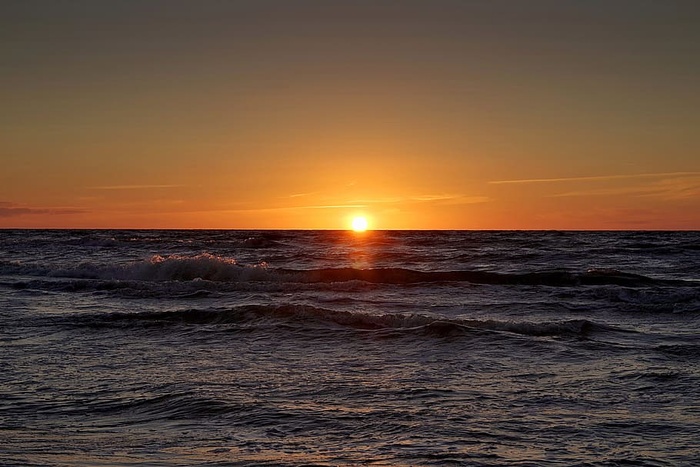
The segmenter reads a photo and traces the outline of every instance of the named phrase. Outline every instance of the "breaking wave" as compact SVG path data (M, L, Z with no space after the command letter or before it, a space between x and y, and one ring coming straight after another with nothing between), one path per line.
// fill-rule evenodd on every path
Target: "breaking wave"
M687 281L656 279L641 275L628 273L612 269L592 269L582 273L558 270L512 273L460 270L438 271L422 271L403 268L374 268L364 269L347 267L300 270L271 268L265 263L249 265L239 264L235 259L205 253L197 255L185 255L153 256L148 259L125 264L107 265L100 263L84 262L76 266L63 268L50 268L36 265L5 261L0 263L0 274L17 274L63 278L133 281L191 281L202 280L218 282L264 282L331 283L357 281L381 284L407 284L453 282L465 282L477 284L550 286L613 285L629 287L640 287L658 285L693 284Z

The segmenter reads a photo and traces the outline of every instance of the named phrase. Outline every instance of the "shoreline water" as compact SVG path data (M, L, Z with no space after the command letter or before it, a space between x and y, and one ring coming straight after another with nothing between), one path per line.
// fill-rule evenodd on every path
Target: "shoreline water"
M31 233L0 231L0 309L2 368L0 375L0 463L11 465L447 465L619 465L690 465L696 460L700 427L700 282L700 232L532 232L392 231L360 236L337 231L35 231Z

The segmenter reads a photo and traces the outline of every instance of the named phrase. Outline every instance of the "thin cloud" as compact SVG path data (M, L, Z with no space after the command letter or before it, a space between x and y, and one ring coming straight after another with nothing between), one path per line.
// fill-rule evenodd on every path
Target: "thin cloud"
M700 175L683 175L681 176L671 176L650 182L629 186L602 188L572 191L550 195L554 197L602 196L634 195L632 196L659 198L667 201L688 199L693 198L700 197Z
M416 201L424 201L428 202L433 201L438 201L451 200L458 199L463 197L463 195L457 194L458 195L452 194L429 194L425 195L421 195L409 198Z
M644 187L636 186L632 187L608 188L572 191L550 195L550 197L568 197L591 196L601 196L624 195L636 195L651 194L660 191L656 188L645 186Z
M300 193L292 194L285 197L287 198L296 198L309 196L318 193L316 192L308 192L306 193Z
M675 177L700 175L700 172L668 172L666 173L648 173L642 174L610 175L595 176L573 177L552 178L532 179L498 180L487 182L490 184L516 184L539 183L550 183L574 181L601 181L623 179L648 178Z
M63 207L52 207L48 208L42 207L41 208L20 206L9 202L0 202L0 217L13 217L27 215L56 215L79 214L88 212L82 209Z
M231 209L217 210L216 211L232 213L241 212L290 212L304 210L362 209L391 208L398 208L402 206L410 206L430 204L435 205L456 205L482 203L491 201L490 198L482 196L467 196L459 194L439 194L433 195L429 194L410 197L392 197L356 199L346 201L337 199L331 200L327 203L303 205L255 207L249 206L243 206ZM291 198L288 194L285 198ZM299 197L305 196L301 193ZM337 200L341 202L333 203Z
M315 205L292 207L286 209L352 209L356 208L358 209L365 208L368 206L365 204L339 204L335 205Z
M239 213L254 212L285 212L302 210L313 209L359 209L366 208L366 205L358 204L331 204L327 205L286 206L268 207L262 207L258 208L252 207L245 207L233 209L225 209L221 210L217 209L211 211L220 212L234 213L241 212Z
M469 196L461 194L427 194L408 197L399 197L379 199L359 200L355 202L370 205L378 205L425 204L448 205L474 204L488 202L492 199L484 196Z
M137 190L160 189L164 189L181 188L186 186L184 185L176 185L164 184L162 185L122 185L100 186L86 187L87 189L94 190Z
M469 196L461 194L430 194L426 195L420 195L404 199L403 202L409 204L422 204L445 205L453 205L476 204L490 202L491 198L484 196Z
M664 179L655 182L652 186L656 189L655 193L648 194L653 195L668 201L676 201L700 197L700 176L683 177Z
M440 204L453 205L473 204L477 204L491 202L492 198L485 196L457 196L457 197L438 199L440 200L432 200L432 202L436 202Z

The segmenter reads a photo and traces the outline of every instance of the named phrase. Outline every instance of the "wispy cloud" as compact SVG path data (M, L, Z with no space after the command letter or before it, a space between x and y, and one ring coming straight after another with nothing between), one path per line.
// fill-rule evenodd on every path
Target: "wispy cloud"
M675 177L700 175L700 172L694 172L672 172L658 173L628 174L605 175L597 176L570 177L554 178L528 179L501 180L490 181L489 184L516 184L539 183L551 183L575 181L600 181L624 179L653 178Z
M490 198L483 196L469 196L461 194L424 194L415 196L372 199L355 200L354 202L367 205L408 205L423 204L446 205L454 205L482 203L491 201Z
M261 212L291 212L303 210L318 209L361 209L366 207L366 205L356 204L331 204L325 205L312 205L290 206L247 207L243 207L228 209L212 209L212 211L232 213Z
M451 205L476 204L484 203L492 201L492 199L486 196L449 195L448 195L446 196L426 196L413 198L419 202L428 202L436 204Z
M360 209L368 206L365 204L332 204L328 205L318 205L298 206L290 209L353 209L355 208Z
M695 198L700 198L700 175L695 176L691 176L660 180L654 184L658 190L657 195L666 200L679 200Z
M155 184L151 185L121 185L99 186L86 187L87 189L94 190L138 190L161 189L165 189L180 188L185 187L185 185L165 184L160 185Z
M284 198L297 198L309 196L314 195L320 193L316 191L317 192L312 192L296 193L285 196Z
M696 198L700 197L700 172L696 175L685 173L682 175L676 173L672 174L667 174L659 180L652 180L641 183L636 183L628 186L584 189L555 194L551 197L601 196L618 196L629 195L643 197L659 198L666 201Z
M589 196L604 196L627 195L636 195L649 194L658 191L658 189L647 186L633 186L631 187L601 188L595 189L570 191L551 195L551 197L566 197Z
M420 195L409 198L416 201L426 202L439 201L452 200L464 198L464 195L458 194L428 194L424 195Z
M85 210L71 207L28 207L6 202L0 202L0 217L11 217L27 215L57 215L78 214L86 212Z
M228 212L286 212L303 210L346 209L378 209L396 208L420 205L456 205L482 203L491 201L489 197L479 196L467 196L459 194L428 194L415 196L395 197L381 197L345 200L337 198L316 204L302 204L287 206L263 206L257 207L245 206L224 210Z

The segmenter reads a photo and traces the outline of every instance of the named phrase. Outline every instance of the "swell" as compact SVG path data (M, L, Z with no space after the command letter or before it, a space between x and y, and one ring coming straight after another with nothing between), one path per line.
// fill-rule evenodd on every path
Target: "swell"
M583 337L604 332L634 332L583 319L573 320L538 322L525 322L434 317L420 314L373 314L358 312L338 311L304 305L246 305L232 308L208 309L189 309L173 311L159 311L99 313L59 318L66 325L84 327L137 329L182 326L195 330L202 325L209 332L213 326L223 331L238 330L252 331L277 327L286 330L305 331L317 334L333 330L344 331L375 332L387 336L418 335L445 337L487 332L510 333L531 336L568 336Z
M180 392L171 394L130 397L119 397L117 393L111 397L92 398L87 393L80 404L70 400L60 401L55 400L51 401L30 396L14 401L12 405L6 408L7 412L23 419L35 417L60 416L87 416L94 417L105 416L126 415L133 421L173 420L210 417L240 411L243 407L239 405L232 405L216 400L203 397L191 392Z
M348 429L355 429L357 421L371 417L385 424L396 413L379 408L358 412L344 408L331 411L321 408L297 407L272 403L253 397L216 398L191 390L180 390L172 385L167 385L158 391L171 390L169 393L144 393L135 396L118 392L103 394L97 399L94 394L82 394L82 400L49 401L29 397L13 403L6 411L20 421L10 429L17 429L37 418L58 418L67 419L72 417L89 418L91 427L99 429L112 429L118 425L155 424L165 421L181 422L178 426L194 424L201 430L201 424L215 419L224 420L230 426L270 428L267 433L277 436L284 436L287 430L310 431L338 428L340 423ZM7 428L7 424L0 422L0 429ZM347 397L347 394L337 393L338 397Z
M402 284L442 282L466 282L478 284L507 285L537 285L558 286L603 285L642 286L670 282L663 280L653 279L645 276L627 273L615 270L590 270L584 273L574 273L566 271L551 271L516 273L512 274L483 271L419 271L401 268L361 269L347 268L332 268L306 271L294 271L303 281L316 282L339 282L356 280L374 283ZM293 271L282 271L289 274Z
M498 285L525 285L563 287L597 285L614 285L628 287L638 287L672 285L683 285L700 287L700 283L680 280L658 279L611 269L593 269L583 272L573 272L564 270L512 273L466 270L425 271L397 267L364 269L347 267L300 270L269 267L266 263L242 265L232 258L205 253L197 255L172 255L164 257L157 255L145 260L122 264L109 264L85 262L74 266L60 267L6 261L0 262L0 274L39 276L58 278L89 279L123 281L196 281L201 280L217 282L280 282L303 283L331 283L357 281L382 284L409 284L455 282Z

